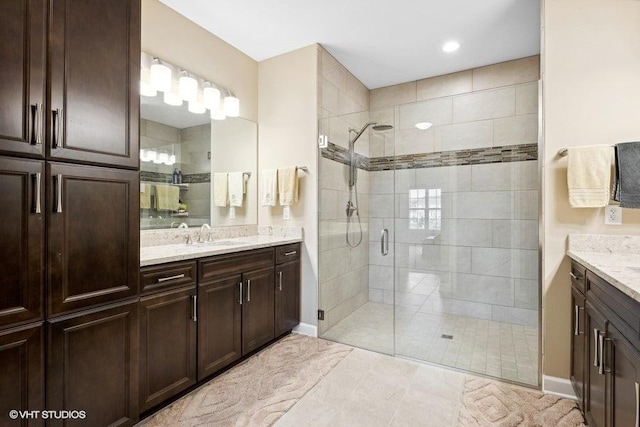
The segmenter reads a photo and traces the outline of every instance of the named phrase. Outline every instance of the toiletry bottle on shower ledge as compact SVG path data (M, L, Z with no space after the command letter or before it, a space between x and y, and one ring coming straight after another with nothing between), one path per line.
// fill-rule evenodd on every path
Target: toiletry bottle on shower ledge
M178 172L177 168L175 168L172 177L172 183L174 184L178 184Z
M181 170L178 170L177 175L177 182L178 184L182 184L182 174Z

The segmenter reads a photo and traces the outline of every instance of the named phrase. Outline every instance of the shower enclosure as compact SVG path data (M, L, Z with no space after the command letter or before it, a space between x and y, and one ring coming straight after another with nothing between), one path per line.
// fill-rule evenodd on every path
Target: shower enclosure
M320 134L328 136L328 146L320 149L319 280L320 337L379 352L447 366L537 387L539 379L538 175L537 144L515 140L499 146L495 140L483 146L464 147L464 142L452 143L445 124L434 121L433 126L425 130L416 129L413 122L424 110L434 114L433 101L324 118L319 121Z

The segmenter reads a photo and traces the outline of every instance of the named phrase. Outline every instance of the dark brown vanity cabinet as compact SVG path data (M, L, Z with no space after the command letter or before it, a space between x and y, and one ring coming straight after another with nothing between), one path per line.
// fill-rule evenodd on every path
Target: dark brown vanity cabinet
M105 306L75 314L48 320L47 365L47 409L52 410L85 411L86 417L73 425L110 426L131 426L138 420L138 298L126 302ZM68 425L70 421L60 420L51 420L47 425L54 426Z
M48 232L48 316L119 300L138 295L139 253L139 172L51 162L47 164L48 208L49 225Z
M584 332L581 339L576 339L575 319L574 323L574 338L572 342L572 366L571 379L580 402L581 395L584 403L581 407L590 426L605 427L640 426L640 304L620 291L597 275L572 261L572 287L574 318L578 320L578 329L584 323ZM583 383L579 382L580 368L582 366ZM580 281L577 272L584 272ZM575 308L582 305L584 311ZM584 317L580 318L582 312Z
M44 197L45 175L44 162L35 160L19 159L0 157L0 203L3 207L0 212L0 280L0 329L35 320L42 320L44 311L43 287L44 277L44 255L45 211Z
M576 393L578 405L584 410L585 400L585 357L584 353L586 348L585 327L585 306L586 302L585 293L585 274L586 270L576 262L572 262L570 274L572 286L571 292L572 310L572 339L571 354L570 377L571 382Z
M238 359L274 339L274 248L269 248L207 258L199 261L198 304L198 380L206 378Z
M60 0L0 0L0 38L4 41L0 47L0 62L3 68L3 78L0 84L0 152L41 156L45 153L50 159L133 168L138 168L138 128L139 106L138 96L140 40L140 0L86 0L82 1ZM45 73L48 59L50 73Z
M41 322L31 324L8 330L0 331L0 425L4 426L19 425L27 425L9 418L9 410L28 411L38 411L44 409L44 358L43 337L44 329ZM40 426L45 424L42 419L30 419L28 426Z
M140 302L140 412L146 411L158 405L194 384L196 380L197 319L198 321L196 287L196 261L183 261L155 266L143 267L140 271L140 279L143 295Z
M275 335L279 336L289 332L300 323L300 243L281 246L276 248L275 289Z

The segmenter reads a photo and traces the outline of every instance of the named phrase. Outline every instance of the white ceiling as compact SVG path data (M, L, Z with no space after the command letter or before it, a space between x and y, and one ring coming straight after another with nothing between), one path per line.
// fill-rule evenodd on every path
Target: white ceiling
M235 0L159 0L257 61L261 61L317 42L322 45L369 89L387 86L538 54L540 50L540 0ZM452 55L441 51L442 43L455 38L462 47Z

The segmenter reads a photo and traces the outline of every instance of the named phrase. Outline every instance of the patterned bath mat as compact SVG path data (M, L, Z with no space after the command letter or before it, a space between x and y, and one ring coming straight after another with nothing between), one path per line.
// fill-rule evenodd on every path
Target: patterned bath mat
M584 420L575 402L550 395L546 395L541 392L517 386L481 378L468 377L466 381L458 422L460 426L498 426L502 427L529 426L571 427L584 426Z
M309 390L316 384L351 351L351 347L319 339L297 334L291 334L240 364L185 396L138 425L146 427L240 426L268 426L273 424Z

